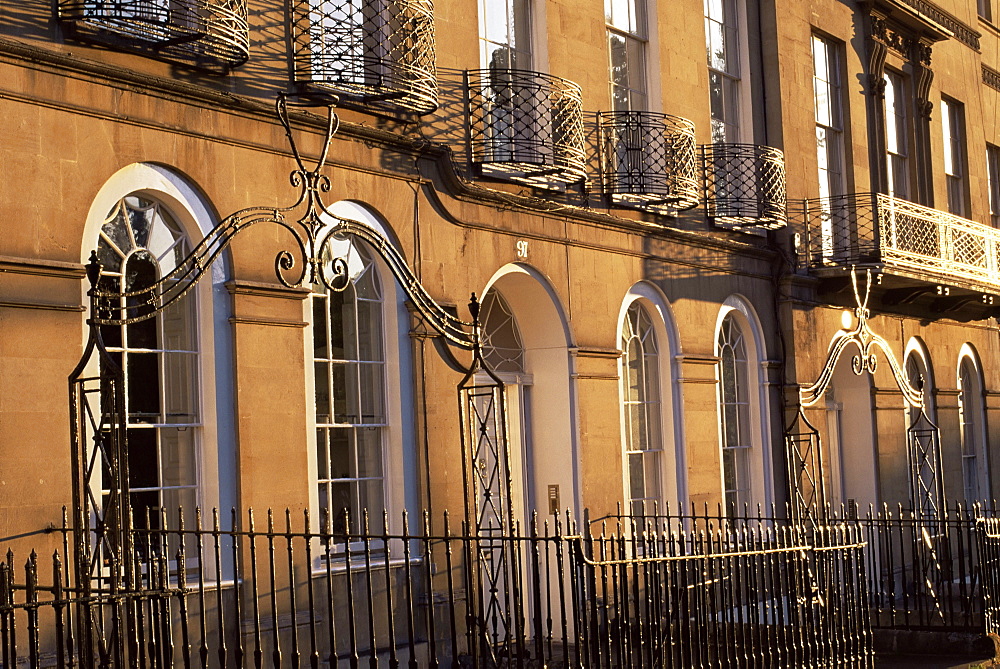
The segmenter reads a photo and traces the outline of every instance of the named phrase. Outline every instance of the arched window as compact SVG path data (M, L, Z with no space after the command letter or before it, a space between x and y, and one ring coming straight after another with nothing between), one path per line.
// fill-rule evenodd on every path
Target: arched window
M971 355L964 355L961 359L958 378L959 400L959 410L962 451L962 465L965 501L970 503L991 498L989 487L989 465L986 457L982 382L978 367Z
M728 513L735 515L753 500L752 464L751 459L753 442L751 434L751 388L749 383L748 350L745 333L731 312L725 316L719 330L717 344L720 361L720 381L719 402L721 426L724 497Z
M629 502L632 515L652 514L663 501L663 486L661 481L663 465L663 442L661 432L661 397L659 375L659 350L652 322L647 310L636 300L628 307L621 331L621 347L624 353L622 383L622 393L625 417L625 446Z
M346 531L345 512L350 520L350 531L357 532L366 509L371 532L382 531L383 511L386 507L386 434L388 422L385 380L386 366L382 284L369 251L359 244L346 239L331 241L326 260L345 258L350 279L343 291L331 290L322 284L316 285L311 296L318 500L320 512L329 514L334 531Z
M201 427L199 357L196 304L193 292L177 301L160 314L147 320L122 326L102 326L101 334L108 351L124 372L130 494L135 527L159 526L159 513L146 510L165 508L172 515L180 507L190 510L199 503L199 435ZM136 291L151 286L174 268L189 252L188 240L166 207L145 196L133 194L120 199L108 213L100 231L97 252L103 268L101 287L110 292ZM124 309L115 316L125 317Z
M492 371L499 373L524 373L524 350L521 335L512 311L500 293L495 290L490 290L485 294L481 307L484 339L483 354L485 361Z

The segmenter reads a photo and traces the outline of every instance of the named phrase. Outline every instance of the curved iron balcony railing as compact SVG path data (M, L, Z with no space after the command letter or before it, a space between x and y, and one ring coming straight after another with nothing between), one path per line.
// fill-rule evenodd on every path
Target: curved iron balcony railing
M581 88L577 84L555 76L526 70L486 69L466 71L466 80L471 156L484 175L517 181L544 188L558 187L585 179L585 152Z
M707 215L719 223L739 227L774 228L784 227L787 221L786 204L786 179L783 152L773 147L753 145L716 143L701 146L701 153L705 203Z
M296 81L300 84L327 90L352 100L423 114L433 112L438 106L433 8L432 0L292 0L292 35Z
M249 36L246 0L59 0L58 11L60 20L70 25L75 37L124 49L150 51L166 59L231 67L244 63L249 57Z
M665 114L643 111L625 111L621 112L599 112L598 117L601 134L603 186L604 192L616 204L663 213L695 207L699 198L694 124L687 119Z
M870 264L879 264L900 269L917 276L924 276L933 281L964 281L974 286L995 291L1000 285L1000 230L942 211L880 193L859 193L825 198L806 200L804 206L807 262L813 269Z

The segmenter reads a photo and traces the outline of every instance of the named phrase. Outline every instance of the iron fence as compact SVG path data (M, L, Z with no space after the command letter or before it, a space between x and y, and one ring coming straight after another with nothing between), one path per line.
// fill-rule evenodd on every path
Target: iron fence
M433 7L431 0L294 0L291 4L291 34L296 81L308 88L325 89L363 103L372 103L422 114L433 112L438 105Z
M844 524L805 531L792 527L655 531L632 522L594 533L558 516L513 531L474 535L444 515L434 527L426 513L414 523L406 516L354 523L358 532L335 531L330 521L312 529L309 514L213 514L168 528L151 518L135 533L130 582L110 575L126 573L110 564L86 589L72 582L70 530L64 528L64 547L50 558L8 555L0 564L0 660L4 666L281 667L380 667L676 667L866 666L872 665L871 636L865 608L856 604L866 600L862 538L856 526ZM499 578L484 578L483 570L492 568L491 551L506 551L511 568Z
M230 67L244 63L249 58L249 32L246 0L58 0L57 17L71 28L76 37L123 48L148 49L163 57L199 63L211 62Z
M552 188L583 180L586 175L585 139L582 106L582 91L577 84L555 76L526 70L493 68L481 70L470 70L465 73L469 124L469 139L472 159L485 175L520 181L537 187Z
M768 229L784 227L787 221L786 206L786 181L783 151L772 147L753 145L715 143L700 146L700 156L706 212L716 223L734 227L752 227Z
M995 502L969 505L954 504L932 517L898 505L858 509L854 507L828 507L805 524L797 522L791 508L744 508L735 513L726 511L722 506L673 510L668 507L643 516L630 516L618 513L588 522L625 527L633 523L656 532L667 532L683 529L690 532L723 527L730 533L815 524L819 527L847 524L855 526L864 545L863 553L866 602L873 629L926 630L983 633L990 628L988 605L1000 606L1000 597L989 598L987 587L996 576L991 567L1000 557L1000 540L982 533L987 530L1000 536Z
M662 213L672 213L695 206L699 200L694 124L689 120L665 114L641 111L623 111L619 112L599 112L598 119L602 140L602 170L604 192L614 203Z
M938 210L879 193L856 193L834 197L805 200L803 210L807 265L814 268L863 264L882 263L925 273L934 273L953 280L957 278L995 287L1000 266L1000 233L991 227Z

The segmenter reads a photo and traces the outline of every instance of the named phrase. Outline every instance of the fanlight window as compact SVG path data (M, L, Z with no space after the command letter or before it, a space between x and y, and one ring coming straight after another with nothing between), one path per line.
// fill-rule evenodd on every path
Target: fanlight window
M160 507L174 513L179 507L192 508L197 504L199 477L197 436L200 428L197 323L194 297L189 295L175 302L154 318L122 326L101 326L100 333L110 355L124 372L130 497L136 527L158 526ZM187 240L167 210L158 203L133 194L116 203L102 226L97 251L102 267L100 289L114 293L138 291L151 286L176 267L189 251ZM139 298L129 297L124 304L111 304L112 316L122 318L151 313Z
M525 369L524 352L521 335L512 311L502 296L496 290L491 290L484 296L481 307L481 318L484 342L483 349L484 360L493 372L523 373Z
M625 445L629 501L632 515L654 514L658 504L662 502L662 463L661 398L659 378L659 351L651 320L647 312L637 301L628 308L621 332L621 346L624 353L622 385L625 420Z
M318 498L321 513L329 514L333 530L357 532L366 510L369 514L369 530L380 531L386 499L385 476L386 399L382 285L371 256L365 248L348 240L333 240L327 258L346 258L349 282L342 292L318 285L312 296L312 321ZM345 522L349 517L350 529Z

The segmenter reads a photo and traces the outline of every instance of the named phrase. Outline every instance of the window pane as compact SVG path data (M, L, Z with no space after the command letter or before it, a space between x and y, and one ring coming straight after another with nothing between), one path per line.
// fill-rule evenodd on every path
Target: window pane
M193 431L189 428L160 428L159 432L160 438L161 462L161 483L163 487L174 486L194 486L197 482L197 472L196 451Z
M197 407L198 401L197 390L199 386L197 365L198 361L196 354L188 353L164 353L162 356L164 368L164 423L182 423L189 424L197 422Z
M371 364L359 364L358 367L360 384L359 388L360 392L361 412L360 422L366 424L380 424L385 422L385 416L383 400L385 394L383 372L383 365L376 363Z
M330 479L349 479L354 477L354 471L352 465L353 454L352 437L353 430L346 428L330 428L328 432L329 442L329 463Z
M159 456L155 429L149 428L145 429L127 429L128 446L129 486L133 489L158 488L160 479L158 470Z
M325 362L316 362L314 367L315 371L314 381L316 408L316 422L323 424L330 423L332 414L330 401L329 370L329 364Z
M128 353L127 358L127 398L129 417L130 421L152 423L160 423L160 381L158 353Z
M381 303L363 300L359 300L357 306L358 360L379 361L384 360L382 348L383 336L381 314L382 307Z
M326 295L314 295L312 302L312 321L313 343L313 354L314 358L328 358L330 351L327 329L327 312L328 308Z
M357 468L356 477L361 478L383 478L382 430L375 428L358 428L355 434L357 442Z

